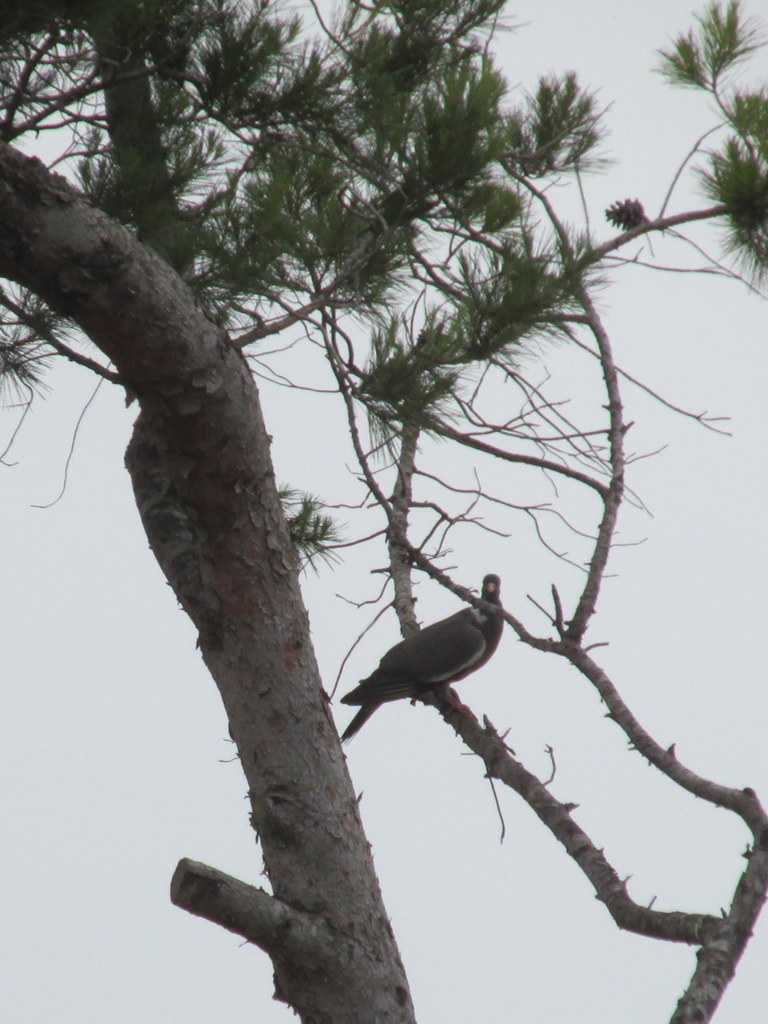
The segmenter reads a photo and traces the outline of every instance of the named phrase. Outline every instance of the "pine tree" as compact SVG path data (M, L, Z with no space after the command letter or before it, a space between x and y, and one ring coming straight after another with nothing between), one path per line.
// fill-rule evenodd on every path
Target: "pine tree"
M503 0L415 0L369 5L350 0L333 22L297 16L272 3L38 0L0 12L2 106L0 157L0 273L4 274L0 379L10 395L34 396L53 360L65 357L122 389L139 410L126 461L150 545L177 598L196 626L200 650L222 697L248 786L251 820L262 847L269 894L190 860L181 861L172 886L176 904L228 927L265 950L274 963L276 992L306 1021L412 1021L409 988L380 895L355 797L315 663L298 582L302 567L343 555L346 527L332 518L333 495L304 495L299 481L276 486L254 375L280 376L270 340L288 338L304 346L312 380L289 385L328 388L343 406L363 497L378 510L386 572L404 634L415 629L413 576L428 576L472 604L476 594L450 577L446 562L452 530L483 526L483 516L496 506L514 507L507 489L465 491L449 477L430 487L420 459L434 445L449 445L555 482L597 500L600 514L583 532L585 579L570 606L553 587L548 636L536 635L517 613L504 614L509 627L526 645L564 659L591 682L635 750L684 790L740 815L756 839L732 906L722 919L701 913L663 912L637 905L603 852L487 722L481 725L439 697L429 698L494 777L522 796L577 863L620 928L700 948L699 965L673 1021L709 1020L757 918L768 884L767 818L752 790L729 789L696 775L640 726L584 640L600 595L626 489L621 373L595 302L611 256L631 242L705 218L724 224L728 256L757 284L768 274L768 94L763 86L744 92L728 76L759 44L738 3L708 7L693 30L661 54L661 72L675 85L701 90L714 103L725 137L694 171L709 205L692 213L648 215L641 199L616 200L605 216L621 233L602 245L558 214L551 186L600 169L605 131L599 100L574 74L542 77L535 90L515 103L492 55L493 34L505 17ZM526 370L557 345L588 346L604 391L592 425L574 424ZM20 148L37 133L57 148L56 175ZM541 500L518 507L547 545ZM495 407L490 381L507 383L515 409Z

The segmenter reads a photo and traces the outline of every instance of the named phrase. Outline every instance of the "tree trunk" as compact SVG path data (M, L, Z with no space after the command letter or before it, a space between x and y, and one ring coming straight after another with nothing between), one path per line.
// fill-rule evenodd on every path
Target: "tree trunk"
M242 933L269 952L275 967L277 993L307 1022L373 1024L414 1020L407 984L382 901L349 776L318 674L297 579L296 561L279 503L256 386L241 355L222 330L205 317L182 280L154 253L137 242L128 232L83 202L65 181L6 145L0 145L0 273L37 293L55 309L70 316L114 364L129 393L137 397L141 410L126 458L150 546L178 598L198 629L200 651L221 693L248 785L253 824L261 842L272 895L184 861L174 882L174 901Z

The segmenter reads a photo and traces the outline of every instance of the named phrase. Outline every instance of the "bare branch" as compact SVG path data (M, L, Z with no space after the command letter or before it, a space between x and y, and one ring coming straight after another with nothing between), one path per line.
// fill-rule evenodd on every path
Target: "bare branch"
M437 707L444 718L471 750L481 758L490 776L497 779L519 794L575 861L592 885L599 900L603 902L617 925L624 930L656 938L693 945L700 945L720 924L718 919L708 915L677 912L659 912L637 904L629 897L626 886L603 853L573 819L573 806L558 801L538 778L513 757L495 729L487 720L484 728L472 717L459 711L448 701L434 694L423 701Z
M658 392L621 368L617 366L617 373L624 379L646 393L671 411L696 421L709 430L727 436L731 436L729 432L720 429L714 424L730 417L710 416L707 412L695 413L674 404ZM600 354L579 339L575 333L569 332L572 342L595 358L600 360Z
M707 1024L711 1019L749 941L768 892L768 841L764 835L759 847L748 853L748 865L739 882L728 914L706 938L697 957L697 966L688 988L679 1002L669 1024Z
M481 441L467 434L461 432L442 421L434 429L437 434L455 441L465 446L488 454L507 462L527 465L555 473L590 487L603 497L608 493L605 485L584 473L548 459L540 458L519 453L512 453Z
M15 301L6 291L0 287L0 303L13 313L26 327L47 344L58 354L65 357L70 361L86 368L114 384L124 384L122 378L116 373L94 360L86 356L67 345L59 339L52 329L33 316L20 304Z
M94 400L104 380L99 380L90 396L81 410L78 416L72 436L70 446L65 463L62 485L59 494L52 501L45 504L33 504L32 508L47 509L57 504L63 496L66 490L70 465L74 452L78 434L87 411Z
M316 969L329 960L332 948L330 931L321 917L302 912L277 899L263 889L252 886L205 864L184 858L179 862L171 882L171 902L178 907L221 926L238 935L274 956L284 955L288 952L307 965L314 964Z
M581 296L582 303L590 319L590 324L600 352L600 358L608 399L611 476L609 487L604 495L604 508L593 553L588 570L587 581L569 625L568 634L573 638L580 638L584 633L595 610L600 589L616 527L619 509L624 495L624 434L626 429L623 420L623 409L618 380L618 375L614 361L610 341L589 294L583 289Z
M419 631L419 626L416 617L411 575L411 564L405 544L407 540L409 513L413 503L413 490L412 486L419 433L418 428L405 426L401 433L396 479L391 504L387 534L390 571L395 590L394 605L403 636L407 637Z
M634 239L656 231L664 231L675 226L700 220L708 220L728 215L732 210L724 203L703 209L692 211L648 221L617 236L613 239L594 248L590 254L590 262L597 262L609 253L622 247Z
M569 637L558 651L569 661L594 685L608 709L608 716L622 728L633 746L640 754L682 788L711 803L731 810L743 819L752 832L756 843L762 842L764 836L768 838L768 818L753 791L729 788L707 780L682 765L676 756L674 745L666 750L646 732L623 701L616 688L602 668L595 663L586 650Z

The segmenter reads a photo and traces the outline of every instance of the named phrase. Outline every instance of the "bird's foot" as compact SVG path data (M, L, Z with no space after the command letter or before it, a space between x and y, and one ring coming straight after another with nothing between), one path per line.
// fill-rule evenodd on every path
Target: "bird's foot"
M477 721L477 717L471 709L462 702L457 692L452 688L448 686L446 693L446 697L451 704L457 711L470 717Z

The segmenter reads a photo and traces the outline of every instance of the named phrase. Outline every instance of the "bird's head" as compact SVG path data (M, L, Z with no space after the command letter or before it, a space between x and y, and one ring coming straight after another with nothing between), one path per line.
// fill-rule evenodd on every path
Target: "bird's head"
M500 577L495 574L488 574L483 579L481 595L483 599L494 603L498 603L500 595Z

